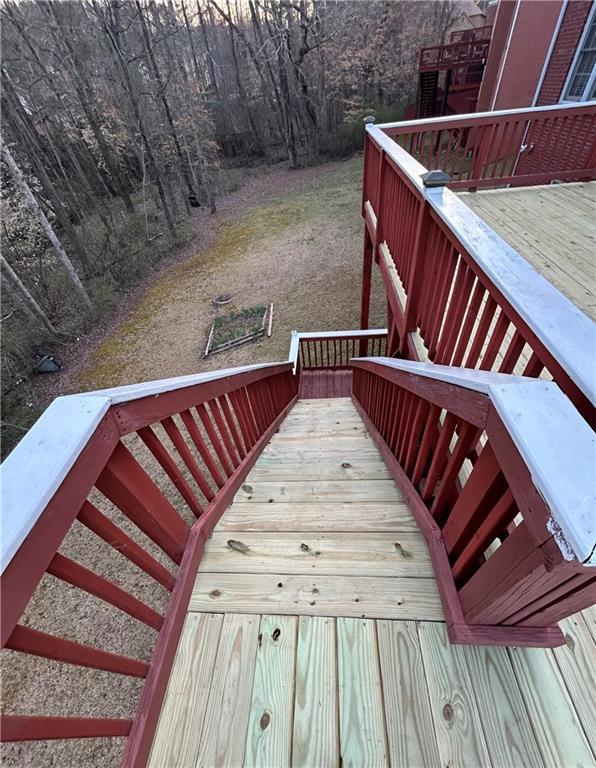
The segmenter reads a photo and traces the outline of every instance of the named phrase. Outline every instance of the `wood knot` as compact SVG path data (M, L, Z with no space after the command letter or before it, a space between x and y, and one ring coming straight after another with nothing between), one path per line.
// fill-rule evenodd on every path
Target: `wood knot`
M573 651L575 647L575 642L572 636L566 633L565 638L565 642L568 648Z
M407 550L403 548L403 547L399 542L395 542L394 545L395 550L405 559L410 559L412 558L412 554Z
M240 553L245 554L249 552L250 548L242 542L234 540L227 540L227 547L232 550L236 551Z
M451 722L454 716L454 711L452 706L450 703L446 703L443 708L443 715L444 719L448 722Z
M217 598L221 596L221 591L217 589L213 589L209 594L209 596L213 598Z
M259 723L261 729L264 730L268 727L271 718L269 713L266 710L261 716Z
M275 643L278 640L281 634L281 630L278 628L276 628L272 633L272 639Z
M310 549L309 545L303 542L300 546L300 549L305 552L309 552L310 550Z
M246 484L242 486L242 490L246 493L251 494L253 493L253 487L247 484Z
M341 464L342 468L347 469L352 467L351 463L347 462L344 462Z

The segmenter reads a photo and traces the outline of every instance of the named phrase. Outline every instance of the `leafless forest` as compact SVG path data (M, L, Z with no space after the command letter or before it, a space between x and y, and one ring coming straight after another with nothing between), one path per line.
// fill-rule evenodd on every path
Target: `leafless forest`
M2 26L2 372L4 452L12 447L37 415L32 375L37 355L59 351L107 315L126 292L189 239L188 222L198 207L211 211L241 176L240 168L282 161L296 167L350 154L362 146L362 116L372 112L379 119L397 119L416 93L416 65L419 47L440 42L458 12L458 2L290 0L98 0L39 2L3 2L0 7Z

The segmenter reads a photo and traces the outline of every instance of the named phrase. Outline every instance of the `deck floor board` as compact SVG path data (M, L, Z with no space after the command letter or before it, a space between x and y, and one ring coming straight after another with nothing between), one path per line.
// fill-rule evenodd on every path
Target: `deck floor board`
M562 624L569 642L557 650L470 648L449 645L440 602L424 541L403 498L383 469L382 459L348 398L299 401L290 413L291 422L272 438L205 547L153 747L151 768L175 766L260 766L264 768L365 766L485 766L594 765L596 610L590 609ZM314 433L307 427L312 418L320 429Z

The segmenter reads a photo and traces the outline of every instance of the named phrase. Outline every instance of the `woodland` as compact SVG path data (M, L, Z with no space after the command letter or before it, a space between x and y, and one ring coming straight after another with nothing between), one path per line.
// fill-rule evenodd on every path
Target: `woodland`
M192 237L189 225L198 210L214 212L220 199L258 166L280 163L296 168L354 154L362 149L363 117L372 114L379 121L396 120L416 97L419 48L440 43L460 11L456 0L149 0L5 1L0 4L2 55L1 82L1 291L2 453L9 451L40 413L35 371L51 355L67 355L68 345L104 321L129 292Z

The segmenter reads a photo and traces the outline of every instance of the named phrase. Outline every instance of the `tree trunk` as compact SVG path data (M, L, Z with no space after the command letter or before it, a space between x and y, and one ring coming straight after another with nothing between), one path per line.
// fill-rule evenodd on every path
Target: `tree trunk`
M53 247L59 259L67 273L74 287L81 304L89 311L93 312L93 305L73 265L32 192L19 168L7 147L1 143L1 154L3 160L7 165L17 187L23 195L26 201Z
M55 335L58 333L44 311L36 301L2 254L0 254L0 263L9 281L17 291L25 311L33 321L39 322L44 326L46 330Z
M95 108L95 97L90 83L73 46L70 41L68 35L63 33L52 1L40 4L45 5L55 21L59 36L65 47L72 64L74 88L86 118L92 130L102 156L114 183L117 187L126 207L129 212L134 212L134 206L122 178L117 164L114 160L102 131L99 117Z

